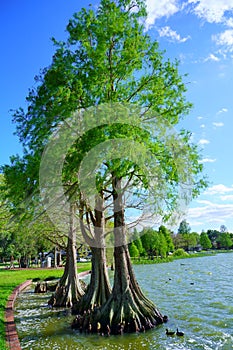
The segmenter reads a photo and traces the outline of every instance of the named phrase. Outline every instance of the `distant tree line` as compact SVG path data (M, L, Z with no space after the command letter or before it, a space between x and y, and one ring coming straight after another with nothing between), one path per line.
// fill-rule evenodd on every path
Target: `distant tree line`
M129 245L130 257L146 257L152 259L155 257L160 257L164 258L178 249L182 249L186 251L196 251L214 249L233 249L233 233L228 232L226 226L222 225L219 230L208 229L205 233L204 229L199 235L197 232L191 232L191 228L187 221L183 220L180 224L176 233L162 225L157 230L150 227L145 228L139 232L135 227L132 241ZM53 250L56 246L61 249L65 249L65 243L56 231L49 220L37 221L29 227L25 218L21 223L15 222L11 215L11 209L3 199L4 196L2 195L0 210L1 225L0 228L0 261L5 261L16 260L21 261L24 266L29 264L33 259L37 259L40 253ZM1 174L1 183L4 180ZM10 225L8 219L11 218Z
M229 233L224 225L221 226L219 231L208 229L205 233L204 229L200 234L196 232L191 232L191 227L184 219L180 224L177 233L175 233L164 226L160 226L158 230L148 227L139 232L135 228L134 233L134 238L136 239L129 244L129 249L131 257L146 257L151 258L159 256L163 258L177 250L182 249L186 251L196 251L214 249L233 249L233 233Z
M226 226L222 225L219 230L215 230L209 229L198 234L197 232L191 232L191 228L187 220L182 220L176 233L172 231L163 225L156 229L148 227L139 232L135 227L132 241L129 245L129 250L131 257L147 257L152 259L159 256L164 258L176 250L181 248L187 251L196 251L212 249L233 249L233 233L228 232ZM3 193L1 193L0 218L0 261L9 261L13 259L23 262L23 265L28 265L34 259L38 258L39 254L44 252L54 250L55 246L61 249L65 249L66 243L53 226L50 221L45 219L37 221L33 224L28 225L28 222L25 217L21 222L15 221L11 214L11 209L4 197ZM2 184L4 180L3 175L1 175L0 182Z
M3 174L0 174L0 262L8 261L6 262L18 260L20 266L25 267L30 266L31 262L39 257L39 253L47 252L54 249L54 246L61 247L65 246L63 239L55 229L52 223L45 215L36 220L35 215L33 220L33 214L29 211L25 214L21 214L19 207L17 215L16 214L14 204L7 199L7 194L4 186L5 182Z

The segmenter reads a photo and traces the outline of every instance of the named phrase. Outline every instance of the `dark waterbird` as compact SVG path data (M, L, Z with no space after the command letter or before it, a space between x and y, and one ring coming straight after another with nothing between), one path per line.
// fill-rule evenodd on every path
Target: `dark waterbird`
M176 335L179 336L184 336L184 333L178 330L178 329L177 327Z
M169 331L166 327L166 335L171 336L173 336L175 333L175 331Z

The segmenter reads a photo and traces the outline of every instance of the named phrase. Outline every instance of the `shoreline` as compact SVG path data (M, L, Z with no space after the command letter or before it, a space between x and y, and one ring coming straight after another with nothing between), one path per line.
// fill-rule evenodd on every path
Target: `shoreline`
M154 259L146 259L142 257L137 257L135 258L131 257L132 264L139 265L164 263L168 263L173 261L176 260L188 259L195 258L203 257L208 256L213 256L218 254L227 253L233 253L233 249L224 251L223 250L217 251L213 250L208 252L207 251L203 253L201 252L193 253L183 256L171 256L164 258L155 257Z
M30 285L31 285L32 281L33 280L27 280L16 287L8 298L8 299L5 311L5 319L6 337L6 341L7 345L10 350L21 350L21 347L18 335L14 318L14 303L19 293L24 289Z
M12 350L21 350L21 347L19 339L15 322L14 317L14 304L17 297L19 293L32 284L34 282L31 280L26 280L26 281L17 286L13 291L8 298L5 310L5 327L6 341L7 349ZM90 273L89 269L88 271L83 271L78 274L79 278L89 274Z

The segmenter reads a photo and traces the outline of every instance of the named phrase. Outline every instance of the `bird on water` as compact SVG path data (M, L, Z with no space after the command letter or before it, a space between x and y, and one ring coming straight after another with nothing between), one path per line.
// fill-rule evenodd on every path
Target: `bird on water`
M166 335L171 336L175 334L175 331L169 331L166 327Z
M184 332L179 331L177 327L176 335L179 336L184 336Z

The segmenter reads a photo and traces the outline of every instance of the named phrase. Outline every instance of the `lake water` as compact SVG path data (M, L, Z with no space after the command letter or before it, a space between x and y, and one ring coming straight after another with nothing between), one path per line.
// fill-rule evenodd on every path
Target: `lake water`
M93 349L138 350L156 349L163 350L206 350L233 349L233 253L225 253L211 256L198 258L177 260L170 263L147 265L138 265L134 266L137 279L144 292L158 307L162 313L168 315L169 322L144 333L119 336L102 337L97 335L85 335L71 329L70 324L73 318L67 310L51 310L47 307L48 295L42 295L34 294L31 288L20 294L15 305L16 310L15 315L22 349L42 350L77 350L82 349L89 350ZM166 327L175 331L177 327L185 333L184 337L166 336L165 331Z

